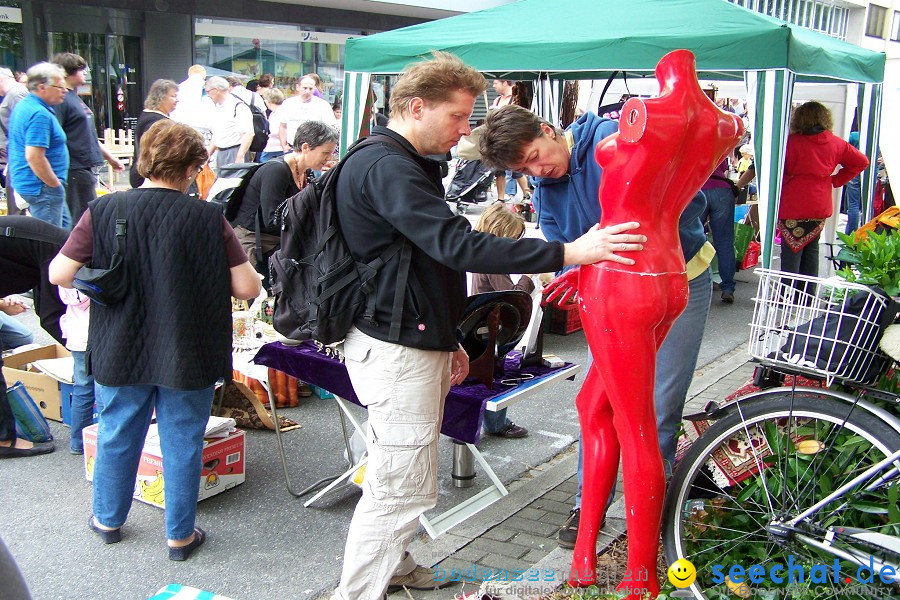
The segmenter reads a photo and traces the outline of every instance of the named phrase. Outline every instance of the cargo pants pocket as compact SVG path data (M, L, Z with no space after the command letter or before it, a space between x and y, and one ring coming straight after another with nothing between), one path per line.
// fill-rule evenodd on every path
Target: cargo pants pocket
M385 422L370 416L371 435L374 447L370 449L369 466L366 476L374 475L370 481L373 497L378 500L400 497L422 497L433 496L437 493L435 468L437 447L436 438L436 422Z

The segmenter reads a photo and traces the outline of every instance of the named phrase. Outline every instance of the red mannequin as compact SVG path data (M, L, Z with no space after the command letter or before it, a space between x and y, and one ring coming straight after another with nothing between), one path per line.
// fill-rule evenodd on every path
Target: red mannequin
M569 297L577 288L582 321L594 361L576 400L581 426L584 457L582 509L570 580L571 585L587 586L596 582L596 537L605 506L617 472L620 450L622 454L628 535L628 573L617 589L644 588L655 598L659 591L656 570L662 502L664 498L664 468L657 439L654 399L655 356L671 326L688 302L688 284L678 231L679 216L706 179L740 139L743 128L739 117L722 111L703 94L696 77L694 56L686 50L675 50L661 59L655 71L661 86L660 97L646 100L631 99L623 106L619 132L598 143L596 157L604 172L599 192L602 213L601 227L636 220L648 238L641 252L633 253L634 266L605 262L570 271L550 285L548 299ZM631 599L643 598L638 589L626 596Z

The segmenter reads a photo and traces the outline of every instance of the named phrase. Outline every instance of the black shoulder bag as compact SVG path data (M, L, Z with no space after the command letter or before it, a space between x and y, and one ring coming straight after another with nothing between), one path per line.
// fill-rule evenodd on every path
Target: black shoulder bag
M122 199L121 194L117 194L115 199L116 207L115 232L117 245L117 250L112 256L109 268L105 269L82 266L76 273L73 283L73 287L83 293L93 301L106 306L117 304L122 301L127 291L126 267L123 259L127 225L125 210L125 203Z

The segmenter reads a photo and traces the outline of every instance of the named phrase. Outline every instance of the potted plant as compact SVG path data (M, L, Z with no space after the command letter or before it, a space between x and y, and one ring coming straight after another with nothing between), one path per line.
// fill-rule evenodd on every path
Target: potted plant
M893 235L889 230L881 233L872 231L863 237L857 238L852 235L837 234L844 246L835 258L845 264L835 273L847 281L879 287L892 297L900 296L900 235Z

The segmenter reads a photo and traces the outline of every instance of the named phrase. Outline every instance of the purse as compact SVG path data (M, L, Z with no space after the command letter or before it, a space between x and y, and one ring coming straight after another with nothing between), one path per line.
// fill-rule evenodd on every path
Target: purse
M123 259L127 225L125 210L125 203L119 193L115 196L116 209L115 232L116 236L117 248L111 259L109 268L104 269L82 266L76 273L73 283L73 287L83 293L93 301L105 306L113 305L120 302L126 296L127 288L126 266Z
M203 200L207 200L209 192L216 179L216 175L212 170L207 162L201 171L198 175L195 181L198 188L199 198Z

